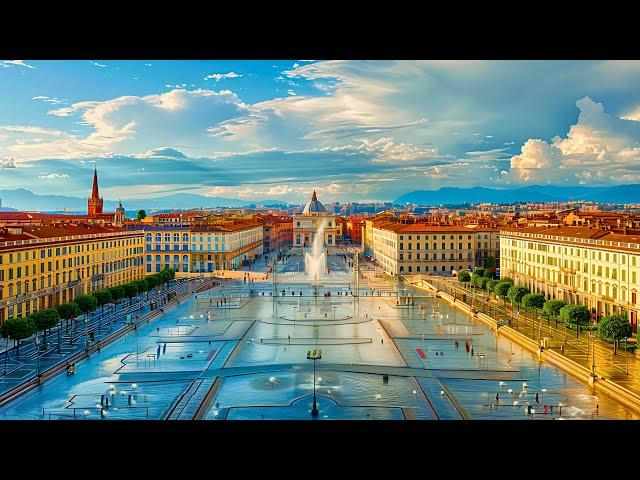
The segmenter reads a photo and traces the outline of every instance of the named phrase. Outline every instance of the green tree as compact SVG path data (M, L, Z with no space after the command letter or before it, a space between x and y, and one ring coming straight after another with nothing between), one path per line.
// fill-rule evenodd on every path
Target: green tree
M499 281L495 279L490 279L486 282L485 287L485 289L489 292L494 292L494 289L497 284Z
M528 309L530 308L536 310L542 309L545 302L545 297L543 293L528 293L523 296L521 301L523 306Z
M581 305L566 305L560 309L559 319L564 322L566 326L576 326L576 337L579 337L579 326L588 324L590 320L590 312L588 307Z
M123 288L125 292L125 297L129 299L129 305L131 305L132 298L136 296L138 293L138 286L132 282L129 283L125 284L124 283Z
M112 297L112 301L117 304L118 300L119 300L125 296L125 292L123 287L121 286L117 286L109 288L109 292L110 292Z
M527 287L521 286L512 285L509 289L507 293L507 297L508 297L512 304L520 305L522 298L531 291Z
M557 319L560 313L560 309L568 303L562 300L556 300L552 299L544 302L543 309L543 314L547 315L550 317Z
M44 335L44 340L42 346L42 350L46 350L47 340L47 331L51 328L55 327L60 321L60 316L58 312L55 308L48 308L32 313L30 317L34 323L36 331L42 331Z
M149 290L149 286L147 281L143 279L144 280L137 280L136 283L139 295Z
M486 271L489 271L491 274L491 278L494 278L496 270L496 259L492 256L488 256L486 260L485 267L486 269L485 274L486 276Z
M620 339L631 337L632 333L631 325L625 316L621 315L610 315L602 318L598 324L597 330L598 332L598 336L609 341L613 341L614 345L614 354L617 354L617 345Z
M471 276L469 272L467 271L462 270L457 273L457 277L459 282L462 283L467 283L471 281Z
M160 284L159 281L158 277L154 275L149 275L151 276L147 276L145 279L147 282L149 289L150 290L159 285Z
M65 303L58 306L57 310L61 318L68 321L73 320L82 314L82 312L77 304L72 302L68 302L70 303Z
M82 313L87 314L92 311L96 310L98 303L96 297L92 295L80 295L72 301L77 304L82 312Z
M493 279L495 275L494 271L488 269L484 271L483 277L489 279Z
M477 288L481 289L485 289L486 288L486 284L488 283L490 279L485 277L477 277L476 284Z
M167 269L170 274L170 279L174 279L176 274L176 270L174 268L171 268Z
M495 295L503 298L503 304L506 298L509 290L513 284L513 282L505 279L501 279L501 280L497 282L493 289Z
M112 302L112 295L110 291L106 289L100 290L94 291L92 295L96 298L98 307L101 307L102 312L104 312L104 306Z
M145 218L147 217L146 213L144 209L140 209L137 213L136 216L136 220L140 221Z
M484 275L485 269L481 268L477 268L473 270L472 275L472 276L475 275L482 277Z
M20 340L28 338L36 332L35 322L30 317L19 317L17 318L11 318L6 320L3 324L3 336L11 338L16 346L16 358L19 358Z
M167 282L172 278L171 275L170 271L168 269L164 269L160 272L160 276L162 280L162 283L166 283Z

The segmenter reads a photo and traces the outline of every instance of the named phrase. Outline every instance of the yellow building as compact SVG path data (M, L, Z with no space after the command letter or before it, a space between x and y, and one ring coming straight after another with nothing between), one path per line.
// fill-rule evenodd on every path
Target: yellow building
M621 313L628 316L634 333L637 329L638 306L638 292L640 288L640 236L618 234L596 228L560 226L554 227L501 228L501 275L513 278L516 284L526 286L533 292L542 292L549 298L560 299L573 304L585 305L590 308L594 319L610 314Z
M35 311L70 301L76 296L96 290L121 284L144 277L143 256L144 237L142 231L128 231L119 228L84 224L0 227L0 323L9 318L26 316Z
M390 275L419 274L447 275L460 270L486 266L487 259L492 256L499 265L499 235L497 230L474 225L464 226L441 226L416 223L407 224L385 221L371 222L367 220L365 228L366 246L385 273Z
M251 261L263 253L263 223L259 221L249 221L245 222L229 222L219 225L197 227L191 228L191 271L197 271L201 272L222 269L234 270Z

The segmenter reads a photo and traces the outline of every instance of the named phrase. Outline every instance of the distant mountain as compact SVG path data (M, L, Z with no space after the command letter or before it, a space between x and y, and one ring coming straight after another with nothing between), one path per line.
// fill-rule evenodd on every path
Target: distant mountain
M263 201L249 200L242 200L219 197L209 197L201 195L185 193L178 193L162 197L139 199L122 199L123 206L128 210L147 209L145 210L187 209L225 207L244 207L252 204L273 206L286 205L286 202L272 199ZM88 201L84 198L56 195L39 195L25 189L6 190L0 190L0 196L4 206L19 210L50 211L61 211L65 208L69 211L86 211ZM117 202L110 200L104 200L104 211L114 211Z
M413 204L418 205L429 205L475 203L508 203L532 201L543 202L582 200L606 203L632 203L640 201L640 184L603 187L536 185L512 189L495 189L483 187L462 188L454 187L443 187L437 190L418 190L407 193L397 198L393 203L397 205Z

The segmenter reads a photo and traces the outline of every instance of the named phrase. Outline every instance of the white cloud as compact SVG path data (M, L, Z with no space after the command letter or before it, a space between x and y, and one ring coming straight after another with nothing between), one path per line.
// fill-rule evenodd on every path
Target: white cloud
M69 178L69 174L49 173L45 173L43 174L38 176L38 178L45 180L55 180L60 179Z
M511 158L511 169L517 178L525 182L540 181L552 182L565 179L568 175L579 179L580 183L595 182L636 182L640 180L640 147L638 141L640 137L640 126L637 122L623 119L605 113L603 105L594 101L587 96L575 102L580 112L577 123L570 127L566 138L554 137L551 144L541 140L529 139L522 148L522 154Z
M232 71L232 72L227 73L223 74L218 73L214 74L210 74L204 77L204 80L216 79L216 83L222 79L238 78L243 76L241 75L236 73Z
M103 68L107 67L107 65L98 63L96 62L92 62L93 65L98 67Z
M511 157L511 170L514 175L522 181L527 182L533 182L542 181L545 183L552 178L550 174L561 167L562 157L562 151L558 148L538 139L529 139L522 147L522 154Z
M33 66L25 63L24 62L23 60L4 60L6 61L2 61L3 66L6 67L15 66L19 66L31 69L37 68Z

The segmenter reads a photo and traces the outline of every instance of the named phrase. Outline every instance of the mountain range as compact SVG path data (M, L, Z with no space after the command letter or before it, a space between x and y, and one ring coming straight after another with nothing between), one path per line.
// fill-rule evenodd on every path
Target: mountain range
M431 205L477 203L509 203L533 201L546 202L582 200L606 203L640 203L640 184L630 184L604 187L537 185L508 189L496 189L484 187L461 188L457 187L442 187L436 190L418 190L406 193L396 199L393 203L397 205ZM220 197L211 197L187 193L178 193L161 197L140 199L122 199L123 206L129 211L140 209L153 210L210 208L221 207L243 207L259 205L270 207L287 206L287 202L275 199L263 200L243 200ZM57 195L37 195L26 189L0 190L0 198L5 211L10 209L44 211L85 211L88 203L85 198ZM104 200L104 211L114 211L117 202L110 200Z
M630 184L602 187L538 185L509 189L497 189L482 187L463 188L453 187L445 187L435 190L418 190L407 193L397 198L393 203L397 205L404 205L408 204L423 205L457 204L470 203L494 203L505 204L530 201L541 202L552 202L584 200L605 203L631 203L640 202L640 184Z
M251 200L242 200L219 197L209 197L201 195L185 193L177 193L161 197L140 199L122 199L123 206L129 211L140 209L152 210L175 209L187 209L225 207L244 207L252 205L277 206L286 206L286 202L272 199L263 201ZM60 195L37 195L26 189L0 190L0 198L4 207L9 207L20 210L45 211L57 211L66 209L70 211L87 211L87 199ZM104 199L104 211L114 211L117 205L116 201Z

